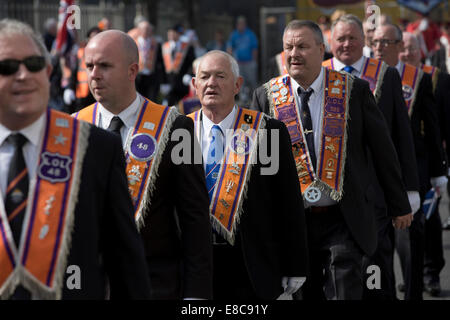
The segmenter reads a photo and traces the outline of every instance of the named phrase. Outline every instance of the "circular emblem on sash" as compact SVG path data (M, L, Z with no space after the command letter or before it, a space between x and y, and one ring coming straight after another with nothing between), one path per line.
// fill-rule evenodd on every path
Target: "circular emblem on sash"
M239 130L239 132L233 135L230 142L230 147L233 152L239 155L246 155L250 152L253 142L251 138L241 130Z
M153 158L155 154L157 149L157 145L156 141L154 137L148 134L144 133L140 133L132 136L131 141L128 147L128 153L135 159L139 161L147 161Z
M413 95L413 89L408 85L403 85L402 88L403 95L404 99L408 101L411 100L411 99Z
M316 187L311 187L311 186L307 188L305 192L305 198L308 202L313 203L314 203L320 200L321 196L321 191Z

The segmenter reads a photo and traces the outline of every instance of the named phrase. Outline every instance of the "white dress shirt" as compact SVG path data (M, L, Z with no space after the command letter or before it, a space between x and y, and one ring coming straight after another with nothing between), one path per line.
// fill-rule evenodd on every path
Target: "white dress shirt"
M201 140L202 153L204 162L204 168L206 171L206 161L212 136L212 126L217 125L213 122L202 112L202 124L200 132ZM217 124L222 131L223 135L224 147L227 143L227 134L230 134L232 129L233 123L234 122L237 110L237 106L234 106L232 110L221 122Z
M359 78L360 78L361 74L362 73L365 60L365 56L361 56L355 63L351 65L354 69L351 73L353 75ZM333 65L335 70L342 71L343 69L346 65L334 57L333 58Z
M137 94L136 99L125 109L117 115L115 115L109 111L98 102L99 112L99 116L98 125L100 128L107 129L109 126L111 121L114 116L118 116L122 120L124 124L121 128L120 131L123 146L125 150L126 140L130 131L134 129L134 126L139 113L140 107L144 101L144 99L141 95Z
M22 133L28 140L23 147L23 151L26 167L27 165L29 181L33 178L36 172L41 143L44 129L45 129L46 119L46 111L36 121L27 127L17 131L13 132L1 124L0 125L0 189L2 197L4 198L7 186L8 173L11 160L14 154L14 147L7 139L11 133Z
M305 92L310 88L314 89L311 95L308 103L310 110L312 120L312 124L314 133L314 144L317 161L319 160L320 151L319 149L321 141L322 129L322 111L324 95L324 72L325 68L323 66L318 76L314 81L309 88L302 88L291 76L291 81L292 87L299 111L300 115L302 111L302 105L301 100L298 95L297 90L300 86ZM310 203L306 200L304 200L305 207L314 206L328 206L337 204L337 201L331 199L331 197L322 192L321 199L313 204Z

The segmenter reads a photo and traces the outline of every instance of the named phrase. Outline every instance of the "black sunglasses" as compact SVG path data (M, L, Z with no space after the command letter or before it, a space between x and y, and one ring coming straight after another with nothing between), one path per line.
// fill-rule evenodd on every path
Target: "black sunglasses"
M11 75L17 72L21 63L23 63L27 69L31 72L39 72L45 67L46 63L45 58L41 56L32 56L26 58L22 60L10 59L0 60L0 75L4 75L6 76Z

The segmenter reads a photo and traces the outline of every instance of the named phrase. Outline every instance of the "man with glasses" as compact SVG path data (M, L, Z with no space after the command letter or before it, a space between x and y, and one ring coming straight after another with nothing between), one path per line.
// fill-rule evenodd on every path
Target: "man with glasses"
M410 119L412 128L419 179L421 201L423 202L426 193L432 186L436 189L444 189L446 184L446 168L442 146L435 102L432 91L432 84L430 76L418 68L400 61L398 56L403 50L402 32L396 25L386 24L378 27L375 31L372 43L375 58L383 60L389 65L396 68L401 78L403 95ZM424 216L421 209L416 214L409 230L401 230L396 233L397 249L401 258L405 284L405 299L422 300L423 278L423 252L424 248L423 235Z
M414 158L414 145L406 107L401 92L401 80L395 68L390 67L384 62L363 56L364 36L361 21L354 15L346 14L337 19L332 26L331 49L334 56L331 60L324 61L323 65L334 70L342 70L369 82L370 89L374 95L378 107L383 113L401 165L403 179L413 213L420 208L419 185L416 162L410 160ZM412 215L393 217L393 210L386 206L385 196L379 184L374 176L377 200L375 205L376 209L378 228L378 244L376 252L367 263L367 266L373 264L379 265L382 271L381 290L365 290L365 297L371 299L395 299L395 283L393 267L394 231L392 221L398 219L412 220Z
M450 116L450 99L448 92L450 85L450 75L436 68L428 65L422 65L420 51L419 42L416 36L407 32L403 32L403 39L405 47L403 52L399 55L400 60L421 69L425 72L431 74L433 85L433 91L436 101L442 140L450 144L450 134L449 130ZM439 274L445 264L442 239L442 225L439 210L440 197L438 198L435 211L426 217L425 224L425 249L424 272L424 283L425 289L431 296L438 296L441 290ZM450 151L450 146L446 147L447 159L449 159ZM438 191L441 193L447 191L442 189Z
M0 235L0 299L105 299L109 282L110 298L127 299L144 299L150 296L150 285L143 248L132 215L133 210L131 200L127 192L124 162L120 141L116 136L72 118L66 114L48 108L51 66L48 52L42 42L29 26L18 21L5 19L0 21Z
M288 74L271 80L255 91L251 108L266 112L285 122L290 134L293 152L305 207L311 273L307 278L303 289L304 299L322 299L359 300L363 296L363 255L373 255L377 245L377 233L375 220L374 169L381 185L388 195L386 199L395 216L405 216L405 219L393 219L397 228L409 227L411 210L403 184L399 162L383 116L376 104L367 82L347 73L323 68L322 61L325 49L321 29L311 21L293 20L286 26L283 36L283 44Z

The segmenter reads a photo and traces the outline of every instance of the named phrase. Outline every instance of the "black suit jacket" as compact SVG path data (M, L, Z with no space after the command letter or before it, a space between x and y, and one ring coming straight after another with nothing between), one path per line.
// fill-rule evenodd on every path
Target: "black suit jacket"
M437 108L435 99L433 95L431 75L424 73L420 81L416 98L412 106L411 123L416 153L419 176L421 197L423 197L431 187L430 178L445 175L446 167L441 139L440 135L439 122L437 118Z
M63 299L106 299L106 279L109 279L110 295L111 299L146 299L150 297L150 283L148 275L143 246L136 228L133 215L133 207L128 191L127 180L125 174L125 162L120 139L107 131L91 126L90 130L89 143L84 160L78 198L75 211L74 226L70 251L67 266L74 265L79 266L81 273L81 289L69 289L66 285L67 279L71 274L67 272L63 284Z
M178 141L169 141L163 154L157 174L154 191L141 234L143 239L152 283L152 299L178 299L186 297L212 299L212 262L211 229L209 217L209 200L206 188L204 169L200 159L200 163L194 164L194 154L201 155L194 133L192 120L180 114L174 122L170 137L175 129L183 129L189 132L191 153L189 157L192 162L175 165L171 158L173 149L177 145Z
M345 167L345 176L343 189L344 195L339 203L339 207L350 231L359 246L366 254L371 255L375 251L377 240L377 233L375 221L375 202L372 165L383 189L389 196L385 199L395 215L403 215L411 212L407 196L401 176L401 171L397 155L383 116L377 105L366 81L353 77L353 86L350 94L349 107L347 147L347 155ZM269 113L269 104L264 87L259 87L254 94L251 108ZM308 230L309 233L315 230Z
M407 191L419 191L419 181L417 165L415 158L415 150L410 121L402 93L402 86L400 77L396 69L392 67L388 67L383 77L383 81L377 103L384 116L392 140L399 159L404 184ZM376 207L380 209L376 211L377 217L382 219L386 217L386 213L390 217L398 215L398 213L386 206L385 198L390 196L384 193L380 184L377 182L374 184L376 196Z
M280 121L266 117L267 141L267 148L271 153L271 158L278 158L279 166L275 175L261 175L261 168L268 168L270 164L262 165L260 159L260 146L258 150L258 162L253 165L248 186L247 197L243 205L243 211L237 231L237 243L241 244L243 255L250 279L256 293L262 299L274 300L282 293L281 280L283 276L294 277L306 277L308 270L308 262L304 211L296 169L291 147L291 141L285 125ZM271 142L274 130L279 133L279 140L273 143L278 144L279 152L276 152L278 146L273 146Z
M195 52L193 47L189 46L183 61L177 73L171 72L166 72L166 82L171 85L171 90L168 95L168 100L169 105L173 105L183 98L189 91L189 85L185 85L183 82L183 76L186 74L192 74L192 64L195 59Z
M438 117L440 121L441 137L446 143L446 147L447 165L450 158L450 97L449 93L450 85L450 74L440 71L438 75L436 86L434 92L438 113Z

